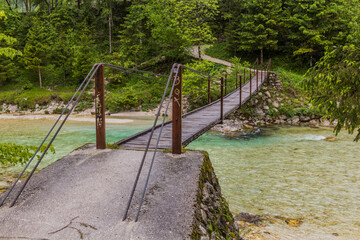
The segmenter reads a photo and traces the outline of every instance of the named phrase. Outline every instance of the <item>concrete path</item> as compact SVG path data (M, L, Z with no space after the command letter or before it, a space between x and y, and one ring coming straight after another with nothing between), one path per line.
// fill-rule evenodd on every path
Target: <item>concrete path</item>
M120 239L188 239L192 231L193 215L199 176L203 157L202 153L194 151L189 151L180 156L174 157L167 153L158 153L138 223L133 221L135 217L149 163L148 158L129 212L129 217L126 221L122 221L123 214L143 153L139 151L113 150L95 150L93 143L77 150L34 175L13 209L8 207L10 201L0 209L0 239L57 239L61 240L86 239L99 239L103 240ZM0 199L5 195L1 194Z

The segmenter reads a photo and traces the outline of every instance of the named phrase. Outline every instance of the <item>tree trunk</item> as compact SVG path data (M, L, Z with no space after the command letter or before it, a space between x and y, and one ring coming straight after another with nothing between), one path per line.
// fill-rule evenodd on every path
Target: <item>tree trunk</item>
M42 81L41 74L40 65L38 68L39 78L40 88L42 88Z
M27 12L29 12L28 0L25 0L26 13Z
M263 65L263 51L262 47L260 53L261 57L260 55L261 59L261 65Z
M78 8L79 10L80 8L80 3L81 5L80 1L82 0L77 0Z
M313 58L311 54L310 57L310 67L313 67Z

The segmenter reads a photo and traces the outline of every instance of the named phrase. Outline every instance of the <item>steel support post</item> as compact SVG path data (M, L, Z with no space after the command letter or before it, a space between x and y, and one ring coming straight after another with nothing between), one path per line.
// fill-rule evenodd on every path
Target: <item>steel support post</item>
M240 80L239 95L239 102L240 108L242 105L242 83L241 85L242 80L242 76L240 76Z
M227 93L227 73L225 73L225 96Z
M223 124L223 119L224 121L223 114L223 98L224 94L223 96L224 83L224 79L225 78L221 77L221 97L220 112L220 124Z
M100 65L95 75L95 100L96 122L96 148L99 149L105 149L106 147L106 142L105 137L106 139L105 130L105 109L104 88L104 66Z
M236 71L236 90L238 87L238 71Z
M250 99L252 95L252 71L250 68L250 76L248 77L250 77L249 81L250 85Z
M208 91L207 89L208 93L208 105L211 101L210 88L211 86L210 75L208 78Z
M175 78L176 74L174 72L173 75L173 80L175 83L172 100L172 153L175 154L181 154L182 146L182 67L181 65L177 65L177 70L178 72L176 80Z
M259 65L257 60L256 74L256 91L258 91L258 72L259 74L258 70L258 67Z

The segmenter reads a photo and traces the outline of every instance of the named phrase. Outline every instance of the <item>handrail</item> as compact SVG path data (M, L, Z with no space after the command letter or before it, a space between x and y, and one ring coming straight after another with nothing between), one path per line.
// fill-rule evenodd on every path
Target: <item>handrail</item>
M39 158L37 163L23 185L23 186L19 192L15 199L11 204L10 207L12 207L15 203L18 198L26 185L30 179L37 167L42 160L44 156L47 152L51 144L66 121L66 120L71 113L71 112L78 102L78 101L89 83L89 80L92 78L99 66L98 64L94 64L90 71L83 81L62 112L54 124L51 128L46 136L38 148L28 162L13 184L9 191L8 191L3 199L0 204L0 208L2 206L24 173L39 151L58 123L70 105L73 101L75 97L81 89L83 89L82 90L79 96L75 102L73 107L71 109L66 116L64 120L56 132L51 141L48 145L40 158ZM89 77L90 75L91 73L91 77ZM85 87L83 87L84 85L85 83Z

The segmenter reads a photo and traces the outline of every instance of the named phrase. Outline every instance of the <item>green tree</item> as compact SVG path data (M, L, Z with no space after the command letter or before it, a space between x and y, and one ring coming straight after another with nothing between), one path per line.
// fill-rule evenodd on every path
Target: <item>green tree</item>
M282 14L285 24L284 30L287 32L282 35L287 36L287 40L294 56L306 56L309 60L310 68L313 64L313 56L318 57L323 55L325 47L338 42L344 42L347 34L349 30L348 23L352 14L347 1L341 0L332 1L316 0L304 0L294 1L287 1Z
M261 0L239 0L234 9L233 17L228 33L230 48L236 51L255 52L253 51L260 50L261 64L263 63L263 50L273 50L277 48L278 38L278 31L279 27L282 23L280 17L281 5L281 1Z
M21 51L19 51L11 47L13 44L17 42L16 38L11 37L4 34L5 33L0 33L0 56L4 56L9 58L14 59L14 57L22 55ZM4 12L2 11L0 11L0 21L4 21L6 20L6 16Z
M76 84L83 82L82 81L86 76L94 63L93 60L94 59L93 52L93 48L94 42L91 37L91 32L87 27L85 23L83 23L83 27L82 31L78 31L75 35L76 35L75 40L78 44L74 46L73 47L74 55L74 59L72 67L74 69L72 70L74 82Z
M128 46L130 45L130 49L135 52L136 56L141 55L138 53L147 53L153 56L164 55L175 59L183 56L187 49L195 44L202 44L206 42L210 42L214 40L209 23L215 16L217 9L217 0L199 0L195 1L187 0L182 0L178 1L172 0L160 1L152 0L145 3L139 1L133 4L129 9L129 13L123 26L124 30L121 33L122 42Z
M38 72L38 75L40 88L42 88L42 79L41 70L45 65L46 60L49 54L49 47L50 37L47 30L48 30L43 22L38 18L33 19L33 24L29 31L27 35L27 41L24 50L24 55L22 60L25 65L26 69Z
M357 13L353 20L350 24L352 30L347 39L347 43L344 47L340 45L327 47L324 57L320 61L316 63L316 66L308 71L308 77L304 84L310 95L314 104L318 106L326 115L330 120L337 120L338 122L335 128L337 134L344 126L351 134L358 128L358 133L355 139L357 142L360 138L360 77L360 22Z

